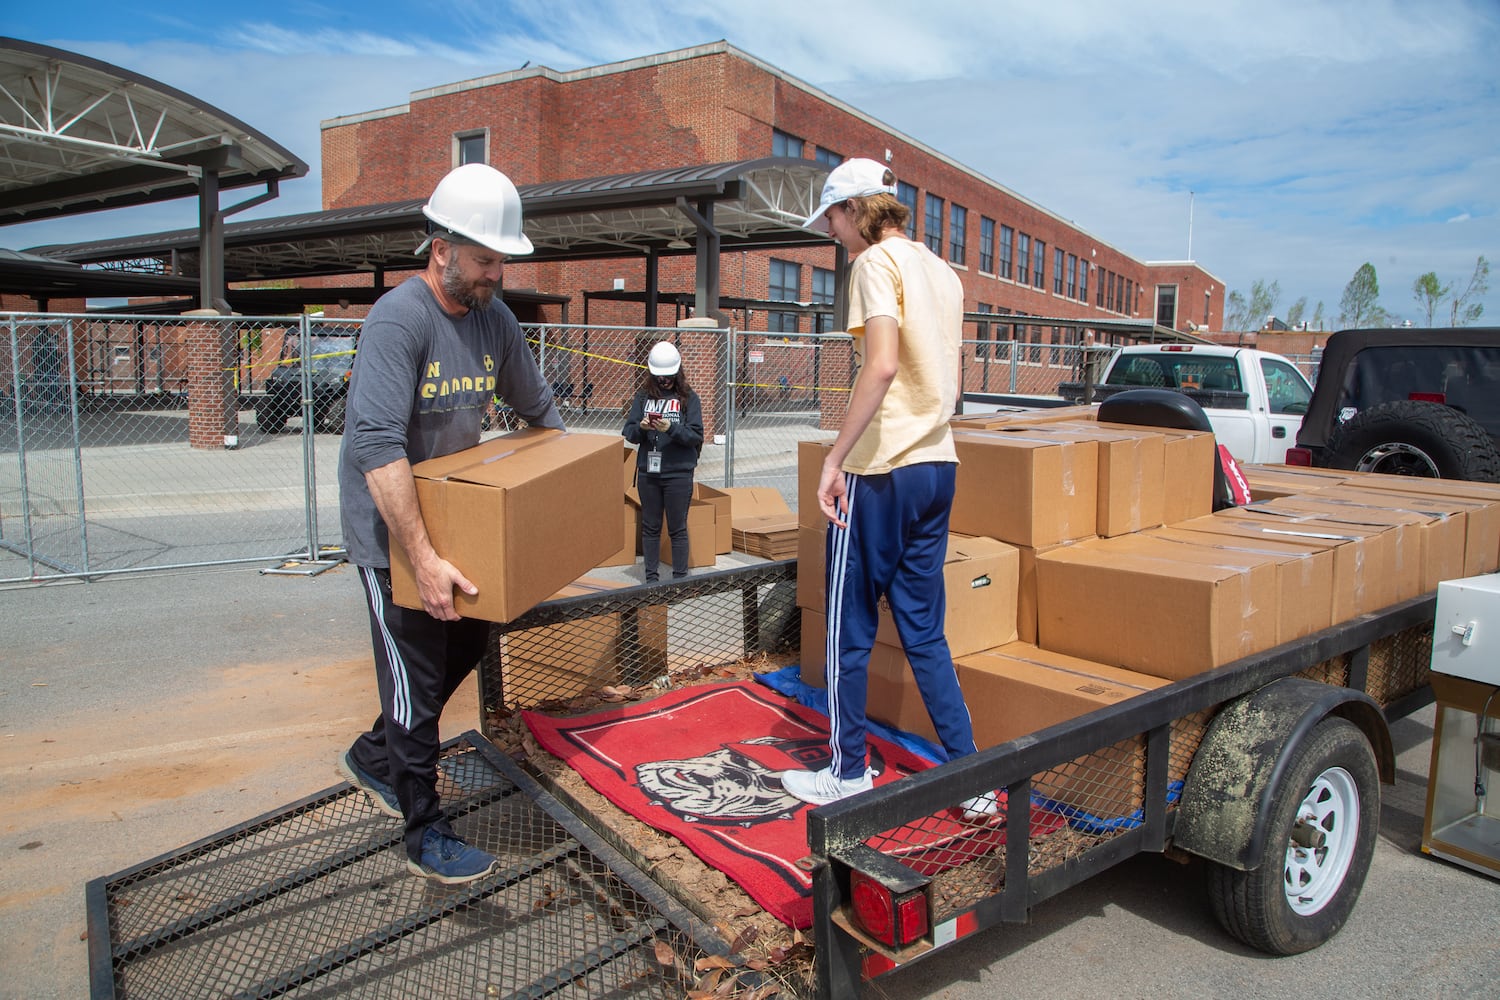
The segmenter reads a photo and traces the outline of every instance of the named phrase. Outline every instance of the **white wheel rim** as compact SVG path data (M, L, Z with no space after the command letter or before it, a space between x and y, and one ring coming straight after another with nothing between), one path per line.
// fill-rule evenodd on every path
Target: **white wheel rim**
M1318 775L1300 804L1294 822L1294 835L1288 838L1284 869L1284 886L1289 907L1299 915L1309 916L1318 912L1336 896L1350 867L1358 840L1360 801L1359 791L1351 773L1340 767L1333 767ZM1307 844L1320 837L1321 844Z

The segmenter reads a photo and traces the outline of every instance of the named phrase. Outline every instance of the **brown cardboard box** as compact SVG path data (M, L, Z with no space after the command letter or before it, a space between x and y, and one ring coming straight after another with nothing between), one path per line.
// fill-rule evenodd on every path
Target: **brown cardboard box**
M628 500L622 500L622 532L620 538L621 548L612 555L599 563L599 567L631 565L635 562L638 548L639 536L638 508Z
M1164 496L1163 523L1169 525L1179 521L1208 514L1213 511L1214 466L1217 461L1217 451L1213 434L1206 432L1159 428L1151 429L1164 436Z
M1252 503L1286 496L1302 495L1342 484L1350 474L1346 472L1280 465L1240 463L1240 468L1251 491Z
M1094 534L1097 517L1097 444L1093 441L1072 441L1036 433L1028 428L954 432L954 441L960 463L949 529L963 534L990 537L1016 545L1045 546Z
M1291 513L1304 521L1318 521L1323 527L1336 526L1336 530L1346 532L1353 529L1373 530L1385 534L1390 553L1387 564L1390 584L1388 589L1373 581L1366 581L1367 588L1374 587L1387 604L1366 608L1371 611L1422 594L1424 573L1422 532L1428 521L1423 515L1339 501L1327 497L1331 490L1301 496L1280 498L1257 506L1271 511Z
M693 499L707 503L713 507L714 539L714 551L716 555L728 554L732 549L732 499L727 493L701 483L694 483Z
M826 616L820 611L802 607L801 614L800 676L803 682L811 686L821 688L826 686Z
M1047 425L1046 431L1080 440L1094 440L1098 446L1098 481L1096 534L1103 538L1134 532L1164 524L1165 498L1165 439L1148 428L1126 425L1068 421Z
M1125 551L1120 539L1103 539L1062 547L1037 557L1039 645L1049 650L1174 680L1194 675L1276 645L1276 580L1273 566L1241 568L1170 559Z
M791 509L779 490L769 487L729 487L721 491L731 498L731 523L742 518L757 517L769 514L781 514L790 513Z
M1031 426L1060 421L1091 421L1097 418L1098 405L1073 405L1067 406L1040 408L1019 408L989 412L962 414L951 417L949 423L954 430L990 430L1010 424Z
M821 477L822 464L832 444L832 439L817 441L801 441L798 445L798 522L800 527L817 528L826 525L827 521L820 509L817 498L817 490Z
M1016 636L1016 608L1020 555L1018 548L993 539L949 533L943 570L946 601L944 630L953 657L1013 640ZM825 611L825 531L800 527L798 551L798 606L821 612ZM882 600L879 608L876 640L900 649L900 641L886 601Z
M509 622L613 554L619 546L620 518L617 506L618 439L609 435L528 429L494 438L472 449L418 463L412 469L424 523L436 553L456 565L479 590L474 597L455 591L455 609L465 617ZM394 600L403 607L422 607L409 557L393 539L391 568Z
M1333 547L1334 551L1333 619L1336 623L1350 620L1362 614L1377 611L1396 602L1398 573L1394 569L1397 558L1397 538L1388 528L1370 524L1321 520L1313 513L1279 505L1291 500L1284 498L1247 508L1232 508L1214 513L1212 517L1243 522L1254 530L1288 542L1299 542L1315 548Z
M1435 592L1439 581L1467 576L1465 568L1468 558L1475 557L1477 552L1466 548L1471 521L1459 507L1441 500L1428 503L1413 496L1411 505L1402 501L1399 494L1384 494L1373 491L1366 494L1339 487L1313 493L1279 499L1280 508L1303 510L1332 520L1398 526L1408 535L1415 535L1419 568L1415 579L1404 576L1405 585L1398 587L1396 600L1403 600L1421 593ZM1400 559L1411 558L1409 550L1398 553ZM1418 506L1437 509L1417 510Z
M799 528L795 515L789 511L779 513L775 513L736 518L733 529L734 546L737 550L771 560L791 559L797 557Z
M706 501L690 500L687 521L689 540L689 566L693 568L710 567L716 565L714 506ZM664 521L659 541L659 557L661 564L668 567L672 566L671 541ZM639 525L639 499L633 502L636 507L636 524ZM642 543L638 529L636 549L640 549Z
M1380 477L1384 482L1375 483L1353 480L1323 494L1335 499L1347 499L1395 510L1412 511L1434 519L1443 516L1459 516L1465 519L1464 562L1460 573L1440 579L1452 579L1491 572L1500 567L1500 510L1500 501L1480 496L1466 496L1459 490L1450 487L1469 485L1408 477ZM1416 485L1404 486L1389 481L1393 479L1401 479ZM1489 487L1495 484L1475 484Z
M634 630L630 637L622 636L620 612L612 612L500 635L502 698L507 706L524 708L550 701L565 700L621 682L621 666L638 682L667 671L667 609L665 605L636 609L633 613ZM628 585L584 576L562 588L547 600L594 595Z
M1278 643L1290 642L1332 626L1333 554L1326 550L1316 550L1294 544L1244 536L1235 537L1223 533L1193 531L1188 527L1206 519L1195 519L1175 526L1153 529L1146 536L1158 541L1210 550L1230 562L1240 559L1270 560L1276 567L1278 576Z
M797 603L800 607L823 612L826 606L826 528L798 527L797 568Z
M1037 640L1038 619L1036 573L1036 559L1039 554L1077 543L1070 541L1040 548L1017 546L1018 558L1017 625L1017 640L1035 644Z

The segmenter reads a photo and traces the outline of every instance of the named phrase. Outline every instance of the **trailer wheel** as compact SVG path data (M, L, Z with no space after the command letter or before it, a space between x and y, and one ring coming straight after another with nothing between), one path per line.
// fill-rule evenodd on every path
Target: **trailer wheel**
M1368 870L1378 832L1379 778L1373 751L1363 733L1349 721L1331 716L1316 727L1299 749L1271 799L1270 835L1255 868L1246 872L1215 864L1208 883L1215 915L1228 932L1247 945L1272 954L1295 954L1315 948L1333 937L1345 923L1354 906Z

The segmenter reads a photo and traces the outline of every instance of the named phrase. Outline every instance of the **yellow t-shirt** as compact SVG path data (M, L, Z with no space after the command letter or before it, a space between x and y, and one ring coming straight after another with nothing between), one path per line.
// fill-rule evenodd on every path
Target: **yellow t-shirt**
M858 362L863 370L865 325L872 316L894 317L899 327L898 371L880 407L842 465L846 473L878 474L922 462L957 462L949 421L956 408L962 333L963 288L952 268L923 245L904 238L889 237L861 252L851 266L849 320Z

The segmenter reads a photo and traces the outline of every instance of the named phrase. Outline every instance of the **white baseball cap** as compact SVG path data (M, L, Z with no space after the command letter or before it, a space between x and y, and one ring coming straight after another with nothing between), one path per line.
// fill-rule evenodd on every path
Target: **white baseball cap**
M896 194L897 188L893 180L888 184L884 182L890 168L883 164L867 158L854 158L845 161L832 170L825 181L818 208L804 223L804 227L828 234L829 229L825 214L828 208L851 198L868 196L880 193Z

